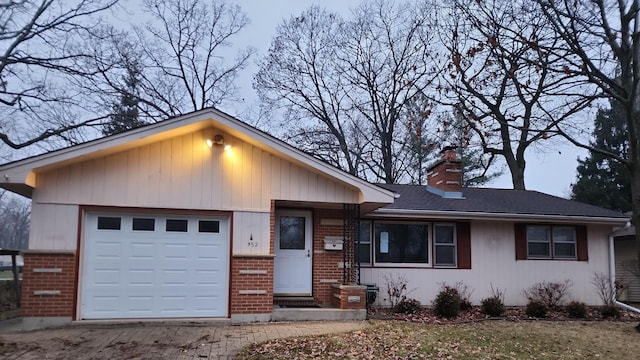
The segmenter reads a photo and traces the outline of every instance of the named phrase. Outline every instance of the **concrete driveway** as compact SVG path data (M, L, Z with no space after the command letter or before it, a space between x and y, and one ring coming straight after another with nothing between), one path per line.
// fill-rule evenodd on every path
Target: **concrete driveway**
M368 323L364 321L343 321L339 322L300 322L235 325L215 323L139 323L111 325L77 325L61 328L19 333L8 333L0 334L0 359L18 359L22 360L41 359L229 359L241 348L252 343L287 337L325 334L358 330L367 327Z

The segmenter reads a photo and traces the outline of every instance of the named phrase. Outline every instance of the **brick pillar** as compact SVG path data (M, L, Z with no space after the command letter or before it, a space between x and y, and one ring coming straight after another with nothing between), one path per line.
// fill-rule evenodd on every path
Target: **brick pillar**
M366 286L356 285L347 285L335 284L332 285L333 293L333 305L338 308L343 309L366 309Z
M76 276L76 257L74 251L56 252L27 251L23 254L24 260L22 290L21 317L72 317L74 312L74 302L76 290L75 280Z
M240 256L236 255L231 258L231 279L230 312L232 322L243 322L270 321L273 309L273 279L274 259L272 255L256 256Z

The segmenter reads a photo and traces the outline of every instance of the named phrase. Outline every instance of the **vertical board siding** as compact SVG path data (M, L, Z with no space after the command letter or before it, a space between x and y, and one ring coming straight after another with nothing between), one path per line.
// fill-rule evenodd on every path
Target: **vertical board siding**
M358 202L359 194L357 190L295 164L226 134L224 143L233 145L231 151L225 152L221 146L206 147L205 141L206 137L204 131L199 131L144 146L43 172L37 174L37 182L33 202L34 218L30 248L35 249L74 249L77 229L77 205L88 205L149 208L232 211L260 213L270 211L270 200L283 200L325 202ZM257 216L260 220L253 224L253 216L243 217L253 225L244 229L245 223L237 223L243 232L257 229L255 233L263 233L267 228L262 215ZM269 250L251 248L244 249L241 245L237 253L264 254ZM64 211L59 214L57 205L64 205L60 209L74 209L73 222L68 224L68 215ZM65 224L69 230L57 230L49 236L51 226Z
M234 212L233 247L233 255L267 255L270 251L270 214L267 212L238 212Z
M29 249L64 250L75 250L77 246L78 215L79 207L76 205L41 204L37 206L33 206L31 214L31 227L29 235Z
M630 239L615 239L615 253L616 265L615 263L616 280L625 286L626 291L627 301L640 302L640 279L636 273L637 271L637 256L634 238Z
M526 304L526 298L521 294L523 290L539 282L546 281L561 282L569 278L573 284L569 291L569 299L582 301L592 305L600 305L601 301L592 283L593 275L598 272L609 274L608 235L612 228L604 226L589 226L589 261L534 260L516 261L515 256L514 224L507 222L480 222L476 221L471 223L472 270L458 269L436 269L363 267L361 271L362 283L376 283L380 288L380 302L384 304L386 289L386 277L402 275L408 279L408 289L413 291L408 295L424 304L431 304L443 283L452 285L461 280L473 290L472 302L477 305L482 299L491 295L491 286L505 291L505 304L512 306L521 306Z

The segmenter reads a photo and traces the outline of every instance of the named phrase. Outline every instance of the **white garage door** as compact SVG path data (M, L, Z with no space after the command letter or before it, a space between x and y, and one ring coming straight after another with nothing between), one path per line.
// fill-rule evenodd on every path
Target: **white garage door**
M81 273L80 318L86 319L201 317L226 317L228 304L229 220L225 217L179 216L145 214L87 213L85 219Z

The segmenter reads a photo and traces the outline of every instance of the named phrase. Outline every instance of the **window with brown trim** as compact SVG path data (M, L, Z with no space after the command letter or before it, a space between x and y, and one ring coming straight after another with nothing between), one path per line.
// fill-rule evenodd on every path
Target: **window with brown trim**
M588 253L587 232L585 226L560 225L538 224L515 224L516 256L516 260L537 259L573 260L588 261Z

